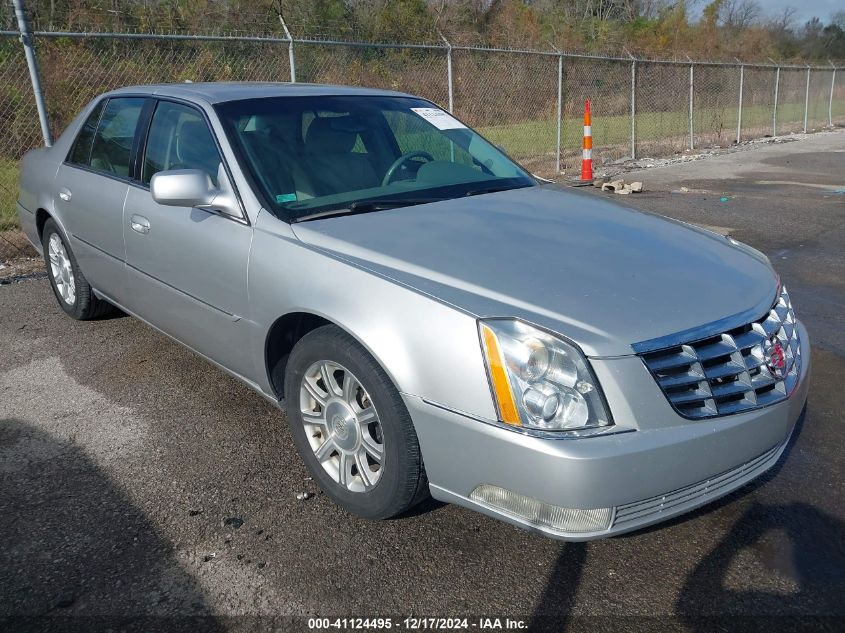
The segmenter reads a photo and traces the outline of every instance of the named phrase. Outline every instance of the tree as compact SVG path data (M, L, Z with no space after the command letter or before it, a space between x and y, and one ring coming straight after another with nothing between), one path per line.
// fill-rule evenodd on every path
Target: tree
M725 0L720 6L719 16L723 25L729 29L735 31L748 28L755 24L760 18L762 11L760 4L757 0Z

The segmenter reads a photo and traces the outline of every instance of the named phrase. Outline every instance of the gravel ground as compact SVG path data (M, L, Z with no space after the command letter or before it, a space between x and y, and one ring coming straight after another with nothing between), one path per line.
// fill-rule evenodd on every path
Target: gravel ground
M470 628L483 629L478 617L510 617L533 629L570 630L843 630L845 623L845 466L843 414L845 407L845 196L835 192L845 186L845 133L829 134L625 176L646 181L646 192L619 201L725 231L767 253L782 276L814 341L814 374L806 417L787 455L771 474L725 499L671 523L622 537L585 544L565 544L536 536L460 508L430 502L402 519L375 523L348 516L317 491L297 457L282 414L262 398L155 331L128 316L81 324L64 317L44 278L0 285L0 619L6 630L266 630L307 629L307 621L290 616L468 616ZM318 493L307 501L296 500L299 492Z

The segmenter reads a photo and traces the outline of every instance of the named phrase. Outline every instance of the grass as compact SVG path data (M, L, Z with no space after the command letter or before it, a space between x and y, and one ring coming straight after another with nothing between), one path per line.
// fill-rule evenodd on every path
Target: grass
M18 185L18 162L7 159L0 159L0 231L17 228L18 222L16 211L16 204Z
M556 141L556 120L550 119L529 121L507 125L479 127L479 131L492 142L504 146L514 158L531 157L543 152L554 152ZM638 113L636 121L637 144L670 144L685 148L688 141L689 120L687 111ZM695 109L695 134L708 143L719 131L726 144L735 139L738 107ZM631 128L630 115L603 116L594 109L592 120L593 141L596 148L617 145L628 147L630 143ZM755 136L771 133L772 119L772 106L751 106L743 108L743 135L753 131ZM580 152L583 136L583 119L579 117L563 117L561 139L562 150ZM795 122L803 126L804 103L783 103L778 106L778 133L786 133L796 129Z

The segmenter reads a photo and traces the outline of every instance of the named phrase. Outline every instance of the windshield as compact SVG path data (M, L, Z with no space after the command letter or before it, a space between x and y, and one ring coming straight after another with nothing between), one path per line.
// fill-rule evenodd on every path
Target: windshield
M417 98L370 96L324 96L250 99L219 104L216 108L242 163L271 209L291 222L343 213L371 211L534 185L535 180L494 146L434 104Z

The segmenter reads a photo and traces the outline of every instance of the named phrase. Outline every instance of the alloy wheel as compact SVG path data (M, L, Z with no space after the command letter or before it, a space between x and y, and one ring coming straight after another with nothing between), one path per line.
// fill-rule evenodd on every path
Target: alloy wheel
M383 472L384 454L383 433L378 414L366 390L353 373L336 362L321 360L312 364L303 376L300 392L300 409L307 438L317 460L334 481L347 490L353 492L367 492L377 484Z
M49 238L48 254L52 276L58 293L64 302L72 306L76 300L76 291L75 280L71 261L60 237L57 233L53 233Z

